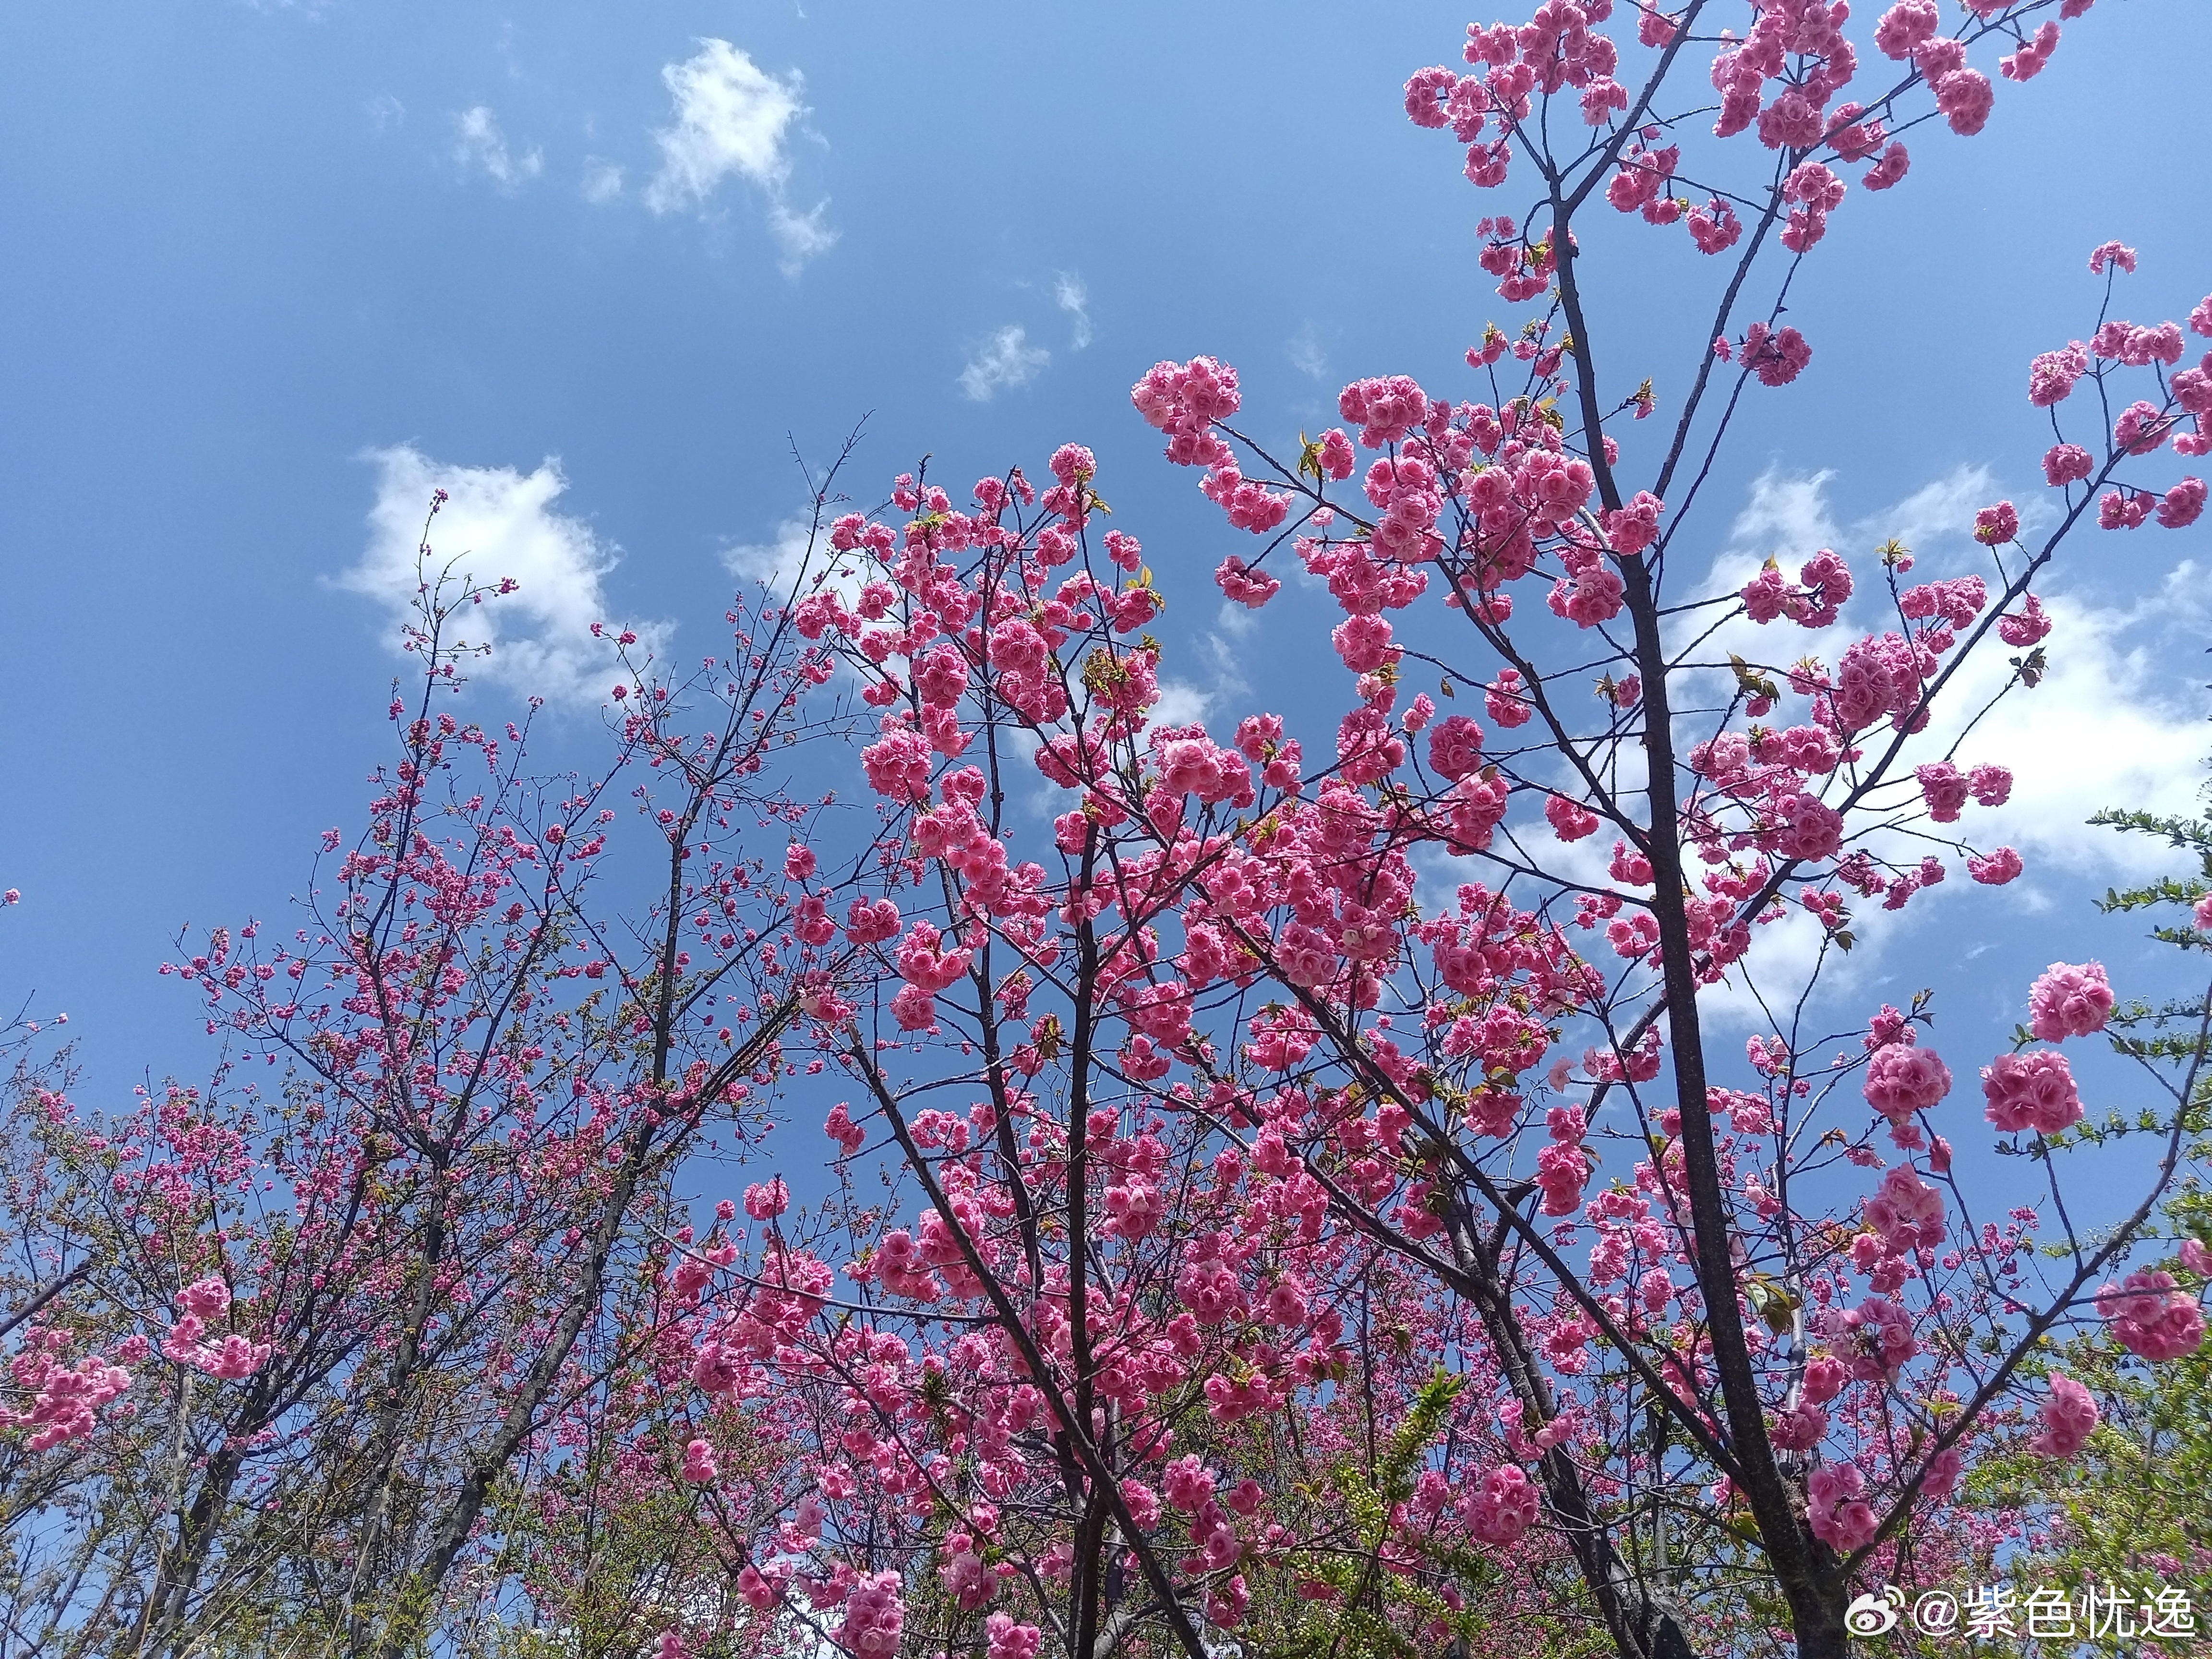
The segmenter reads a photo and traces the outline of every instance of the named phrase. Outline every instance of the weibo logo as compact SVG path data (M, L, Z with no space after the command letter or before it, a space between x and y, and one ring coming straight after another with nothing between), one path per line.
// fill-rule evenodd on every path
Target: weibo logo
M1903 1590L1894 1586L1886 1586L1880 1593L1863 1593L1850 1602L1845 1617L1846 1628L1853 1636L1868 1637L1884 1634L1896 1628L1906 1599Z

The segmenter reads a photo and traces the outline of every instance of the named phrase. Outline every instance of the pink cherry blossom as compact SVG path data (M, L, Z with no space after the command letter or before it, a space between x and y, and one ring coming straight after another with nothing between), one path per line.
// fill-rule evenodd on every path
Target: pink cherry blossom
M2193 1354L2203 1343L2206 1325L2196 1297L2176 1287L2172 1276L2160 1269L2132 1271L2118 1286L2109 1283L2100 1288L2096 1297L2097 1312L2108 1322L2114 1339L2134 1353L2158 1364Z
M2063 1373L2052 1372L2047 1381L2047 1392L2041 1409L2042 1431L2029 1443L2031 1449L2044 1457L2062 1461L2076 1456L2098 1424L2100 1413L2087 1389Z
M845 1597L843 1619L836 1632L836 1640L859 1659L888 1659L897 1652L905 1608L900 1596L901 1577L893 1571L860 1577Z
M1952 1075L1936 1051L1899 1042L1879 1049L1869 1058L1862 1091L1871 1106L1887 1116L1899 1117L1933 1107L1947 1096L1952 1087Z
M1832 1548L1846 1553L1872 1540L1879 1524L1872 1507L1860 1496L1865 1490L1864 1478L1854 1465L1828 1465L1814 1471L1808 1484L1808 1521L1815 1534Z
M2029 995L2032 1031L2039 1039L2056 1042L2069 1037L2089 1036L2104 1030L2115 1000L2102 963L2092 962L2077 965L2055 962L2035 981Z
M2203 481L2193 477L2187 477L2171 486L2160 502L2156 516L2160 526L2170 528L2180 528L2193 524L2203 512L2207 494L2207 486Z
M1545 814L1559 839L1565 842L1578 840L1595 833L1599 824L1598 817L1563 796L1553 795L1547 799Z
M2091 476L2094 464L2087 451L2076 445L2063 443L2053 447L2044 456L2043 465L2048 482L2053 488L2081 481Z
M1430 732L1428 749L1429 765L1441 775L1452 779L1463 778L1480 767L1484 735L1478 723L1465 716L1452 714L1436 725Z
M1485 1478L1469 1516L1469 1528L1476 1537L1494 1546L1516 1543L1539 1518L1539 1495L1522 1468L1509 1465L1492 1470Z
M2010 501L2002 501L1977 513L1974 533L1975 539L1990 546L2013 541L2019 529L2019 515Z
M713 1449L708 1441L695 1438L688 1443L683 1464L682 1475L686 1481L696 1485L709 1485L719 1480L720 1469Z
M1933 1246L1945 1237L1944 1204L1941 1190L1923 1182L1908 1165L1899 1165L1886 1175L1879 1190L1865 1205L1866 1224L1881 1237L1891 1251L1898 1254Z
M766 1183L750 1184L745 1190L744 1206L748 1215L757 1220L770 1220L782 1214L789 1206L789 1194L787 1184L780 1176Z
M1746 330L1740 360L1746 369L1754 371L1763 385L1777 386L1790 383L1802 373L1812 356L1812 349L1797 329L1786 325L1771 331L1767 325L1753 322Z
M2132 274L2138 269L2136 250L2116 240L2111 240L2102 244L2092 251L2088 259L2088 269L2094 274L2103 274L2109 264L2118 270Z
M2005 613L1998 623L1998 633L2003 642L2013 647L2023 648L2035 645L2050 634L2051 623L2037 596L2032 593L2024 597L2021 611Z
M2065 1057L2055 1050L2046 1049L1999 1055L1982 1073L1987 1120L2003 1133L2030 1131L2042 1134L2056 1134L2081 1120L2083 1111L2075 1081Z
M2019 853L2008 847L2000 847L1987 854L1972 856L1967 860L1968 872L1974 881L1984 885L2002 885L2017 878L2025 868Z

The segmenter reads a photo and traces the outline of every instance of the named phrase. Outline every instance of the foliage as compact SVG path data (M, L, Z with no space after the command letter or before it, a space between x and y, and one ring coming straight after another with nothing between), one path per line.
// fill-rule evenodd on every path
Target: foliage
M2032 1547L2007 1567L2016 1583L2055 1585L2077 1601L2093 1587L2130 1591L2145 1603L2161 1589L2179 1590L2198 1609L2212 1606L2212 1553L2203 1528L2204 1492L2212 1489L2212 1348L2202 1346L2171 1362L2150 1364L2099 1331L2071 1337L2051 1355L2050 1366L2083 1382L2100 1401L2100 1419L2076 1460L2055 1471L2046 1460L2024 1451L1993 1459L1976 1477L1977 1493L2033 1517ZM2191 1122L2189 1165L2161 1209L2162 1269L2183 1283L2202 1285L2212 1274L2212 1201L2204 1183L2212 1162L2212 1097L2199 1091ZM2212 893L2212 828L2203 823L2136 811L2111 811L2095 820L2123 830L2154 836L2197 856L2199 869L2190 878L2166 878L2106 896L2101 908L2116 914L2197 906ZM2114 1047L2124 1053L2185 1065L2203 1049L2203 1009L2185 1006L2130 1011L2115 1018ZM2196 927L2164 923L2152 936L2188 950L2206 950L2207 937ZM2109 1140L2138 1129L2124 1120L2081 1128L2084 1136ZM2113 1636L2090 1646L2099 1653L2132 1650L2136 1644Z

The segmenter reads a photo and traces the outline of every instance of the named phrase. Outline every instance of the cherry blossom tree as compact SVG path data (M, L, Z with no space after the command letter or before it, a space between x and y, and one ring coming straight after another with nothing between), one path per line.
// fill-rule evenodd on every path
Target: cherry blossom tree
M1187 839L1182 783L1209 821L1299 786L1298 749L1252 722L1241 751L1148 720L1159 647L1139 633L1159 607L1136 538L1096 527L1093 459L1072 445L1055 453L1042 496L1019 471L978 483L971 512L922 477L896 481L903 530L854 513L830 526L830 563L792 612L800 634L836 646L868 702L891 711L860 759L884 808L883 891L850 899L835 925L878 969L854 978L868 994L820 1009L823 1072L857 1091L826 1118L844 1181L822 1204L793 1205L799 1172L747 1188L752 1239L693 1251L690 1296L718 1269L730 1293L692 1327L702 1422L737 1405L797 1407L814 1489L738 1580L750 1603L854 1653L1205 1651L1233 1629L1327 1647L1519 1651L1547 1626L1570 1636L1589 1621L1565 1556L1530 1527L1538 1498L1512 1462L1510 1397L1489 1367L1464 1363L1486 1339L1456 1295L1380 1241L1332 1223L1330 1194L1273 1136L1252 1143L1260 1097L1200 1033L1268 1022L1256 962L1198 919L1206 872L1223 859L1264 873L1237 834ZM1054 871L1008 855L1041 791L1056 784L1082 796L1051 828ZM1163 948L1162 922L1214 957L1211 972ZM1470 1460L1494 1474L1469 1505L1451 1487ZM719 1491L719 1470L702 1440L693 1477ZM816 875L812 848L793 845L786 869ZM705 1652L710 1621L672 1631ZM869 1189L889 1161L890 1200Z
M2112 314L2132 252L2106 244L2095 326L2029 365L2027 400L2051 420L2044 502L1983 509L1974 568L1917 576L1911 550L1826 550L1717 591L1684 562L1728 440L1822 350L1786 304L1834 213L1907 181L1906 132L1983 130L2000 79L2033 80L2085 0L1900 1L1860 30L1833 0L1546 4L1406 83L1407 115L1462 144L1473 186L1523 194L1480 222L1481 264L1512 313L1442 376L1362 378L1340 393L1340 426L1283 441L1247 415L1234 368L1205 356L1153 368L1132 401L1247 548L1213 573L1229 601L1265 611L1292 563L1334 599L1344 709L1333 733L1273 711L1207 726L1163 714L1162 589L1080 444L953 493L917 468L876 512L842 512L826 480L791 590L732 611L733 653L681 677L621 654L608 767L550 781L445 700L477 591L425 581L420 699L392 708L401 750L355 844L289 943L218 933L179 966L235 1055L211 1088L149 1094L134 1115L79 1115L57 1077L27 1073L9 1188L24 1261L7 1490L40 1552L15 1577L16 1618L60 1651L179 1654L251 1608L273 1646L385 1655L521 1640L607 1654L1046 1655L1513 1651L1603 1643L1637 1659L1793 1642L1808 1658L1845 1651L1854 1596L1986 1559L2024 1523L1966 1484L1986 1456L2075 1457L2099 1421L2095 1391L2040 1356L2077 1329L2165 1365L2201 1347L2200 1285L2137 1247L2203 1122L2204 999L2118 1014L2152 1103L2125 1102L2130 1195L2093 1224L2064 1173L2093 1128L2069 1061L2122 1006L2099 963L2058 962L2033 981L2020 1044L1980 1066L1982 1116L2018 1177L1961 1180L1963 1107L1927 999L1843 1012L1824 975L1879 915L2016 880L2021 855L1971 833L2033 757L1982 752L1991 697L2029 696L2065 644L2039 592L2069 540L2198 518L2212 359L2181 366L2212 308L2147 326ZM1619 228L1713 263L1688 348L1608 327L1599 248ZM735 1142L758 1143L778 1089L824 1122L703 1218L684 1204ZM627 787L655 869L627 927L594 891ZM831 744L850 695L872 713L852 777ZM1761 1015L1740 1064L1712 1016L1722 997Z
M672 680L613 639L612 758L592 775L532 774L526 728L487 729L450 702L475 652L462 634L475 607L502 594L443 573L429 546L426 527L413 693L390 704L398 756L374 776L367 830L350 843L335 830L294 928L216 929L169 971L194 990L230 1055L209 1088L152 1091L127 1113L80 1112L49 1073L23 1069L8 1143L10 1243L46 1285L21 1306L8 1462L12 1628L51 1652L179 1656L254 1631L259 1649L398 1656L495 1613L501 1540L533 1490L547 1504L594 1452L563 1437L665 1337L659 1267L686 1237L676 1175L695 1154L742 1152L786 1066L781 1045L833 985L844 957L792 941L787 878L757 853L822 810L785 787L791 759L842 728L822 663L785 623L734 607L731 652ZM627 806L647 865L610 870ZM613 878L640 896L628 914L602 894Z
M1215 573L1231 601L1265 607L1292 558L1342 606L1332 638L1354 692L1329 752L1263 714L1223 734L1159 722L1158 593L1133 536L1105 530L1090 452L1063 447L1041 497L1018 472L982 481L963 503L917 475L894 491L899 521L855 514L832 532L844 562L797 607L885 712L865 770L902 829L905 889L845 919L898 986L840 1045L860 1093L828 1123L850 1156L881 1128L914 1183L921 1217L859 1212L867 1318L841 1328L889 1368L844 1382L857 1433L826 1485L896 1500L994 1650L1109 1650L1125 1612L1193 1653L1251 1615L1257 1582L1288 1580L1267 1625L1416 1650L1459 1639L1464 1564L1546 1523L1619 1652L1680 1654L1784 1624L1804 1654L1841 1653L1861 1587L1935 1578L2006 1524L1955 1503L1967 1463L2039 1399L2039 1455L2070 1455L2095 1412L2085 1389L2028 1366L2045 1335L2088 1319L2154 1362L2194 1350L2203 1333L2195 1294L2130 1260L2197 1112L2202 1003L2180 1010L2132 1207L2094 1233L2071 1220L2059 1173L2083 1108L2063 1045L2102 1030L2114 995L2098 964L2055 964L2030 991L2030 1037L1982 1069L1983 1119L2035 1176L1992 1211L1954 1167L1960 1116L1926 998L1824 1028L1819 970L1856 943L1854 907L1900 909L1954 873L2001 889L2024 863L1952 827L2009 793L2008 761L1976 753L1964 665L2014 650L1996 696L2029 695L2048 666L2039 581L2075 530L2192 523L2204 486L2157 469L2206 448L2207 364L2181 369L2185 327L2111 316L2128 248L2094 252L2107 302L2091 336L2035 360L2028 399L2053 414L2047 507L1994 502L1974 519L1983 568L1924 581L1893 541L1859 569L1833 550L1717 594L1668 561L1747 399L1778 395L1812 357L1784 302L1850 186L1896 187L1914 126L1980 131L1995 94L1978 58L2030 80L2086 5L1973 3L1948 35L1931 0L1903 0L1871 32L1887 83L1849 101L1861 57L1838 5L1759 4L1746 35L1711 33L1723 8L1549 4L1524 26L1470 28L1465 72L1425 69L1406 88L1413 121L1454 132L1478 188L1524 185L1530 205L1480 227L1500 298L1535 313L1469 349L1479 401L1390 376L1346 386L1340 428L1280 447L1247 428L1234 369L1206 357L1157 367L1134 404L1255 553ZM1384 1530L1361 1537L1298 1510L1302 1475L1277 1461L1229 1508L1227 1431L1256 1417L1290 1434L1345 1408L1343 1299L1385 1263L1421 1361L1480 1407L1465 1434L1407 1375L1363 1433ZM1662 400L1632 362L1650 343L1607 337L1575 229L1601 212L1634 215L1719 263L1694 378L1650 444L1636 429ZM919 1568L873 1552L884 1530L836 1518L763 1573L762 1598L800 1595L851 1652L898 1650ZM1067 1498L1054 1528L1025 1539L994 1499L1042 1456L1018 1431L1042 1421ZM1726 984L1771 1014L1734 1073L1710 1042L1700 997ZM1024 843L1008 769L1024 755L1064 799L1048 848ZM1820 930L1810 985L1764 970L1764 930L1794 914ZM1669 90L1689 53L1721 94L1718 115ZM1775 626L1807 630L1820 656L1765 643ZM1423 1472L1395 1502L1376 1471Z

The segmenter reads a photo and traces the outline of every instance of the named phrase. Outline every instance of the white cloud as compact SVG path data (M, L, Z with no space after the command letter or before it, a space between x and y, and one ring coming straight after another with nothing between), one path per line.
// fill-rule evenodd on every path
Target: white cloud
M1285 344L1285 353L1293 367L1316 380L1323 378L1327 370L1327 360L1320 344L1314 324L1309 319Z
M698 41L700 51L687 61L665 65L662 74L674 102L675 124L655 133L663 161L644 198L656 214L703 206L724 181L734 174L760 189L769 203L769 227L783 252L782 264L788 275L833 244L837 234L823 222L826 200L802 215L784 202L790 170L786 148L788 134L807 112L799 98L804 79L796 70L781 77L763 71L745 52L725 40L708 37Z
M1220 606L1216 621L1216 636L1239 641L1249 639L1260 627L1257 614L1249 608L1236 602L1224 600Z
M393 94L383 94L368 101L363 106L375 131L380 134L390 128L403 125L405 118L405 106Z
M1158 699L1148 713L1152 726L1187 726L1202 722L1213 706L1216 698L1208 691L1186 681L1170 679L1160 681Z
M1923 574L1927 574L1931 554L1940 563L1960 569L1986 569L1987 558L1972 538L1976 514L2007 493L1987 466L1962 465L1892 506L1861 522L1855 529L1856 539L1870 546L1893 538L1914 551ZM2056 523L2057 514L2040 489L2025 495L2016 502L2023 542L2033 540L2034 533Z
M2133 869L2157 864L2154 849L2082 822L2101 806L2127 806L2170 813L2191 810L2199 781L2197 763L2206 737L2201 712L2184 696L2179 680L2157 665L2177 659L2148 635L2161 629L2191 636L2203 618L2192 565L2185 562L2166 577L2157 597L2125 610L2098 606L2046 580L2037 590L2054 623L2046 647L2051 667L2037 687L2014 687L1977 725L1960 751L1961 763L1992 762L2012 767L2017 781L2003 809L1972 809L1960 827L1978 844L2012 843L2025 854L2041 853L2078 872ZM1804 556L1843 539L1825 501L1832 471L1790 477L1771 471L1755 482L1729 548L1716 557L1702 593L1714 595L1741 586L1771 551L1793 579ZM1728 625L1700 653L1710 659L1732 648L1755 660L1776 660L1809 648L1832 659L1844 642L1898 624L1856 530L1847 540L1860 584L1852 602L1832 628L1808 634L1782 621L1763 627L1741 621ZM1859 528L1931 544L1953 541L1969 550L1973 513L2002 492L1984 467L1960 467L1868 518ZM2014 651L1992 637L1954 678L1906 761L1938 758L2012 676Z
M551 700L595 702L612 683L614 659L611 643L592 638L591 625L604 621L616 632L601 580L619 557L583 520L552 509L568 483L554 459L526 474L509 467L464 467L435 461L410 445L368 452L380 471L368 542L360 562L337 580L339 586L381 603L397 629L410 620L420 580L448 571L488 587L511 577L518 589L463 612L454 624L467 642L490 649L468 672ZM417 557L431 492L441 487L450 497L429 526L431 551L426 562ZM633 659L657 647L665 626L632 624L641 637Z
M807 517L795 516L783 520L769 542L733 544L722 550L723 565L740 581L763 588L772 603L786 604L815 592L836 593L848 611L858 608L862 586L881 574L868 557L860 553L838 553L830 546L827 527L816 533ZM854 689L880 679L879 674L864 672L842 656L834 659L834 671L842 683Z
M733 172L770 192L780 190L789 174L783 146L786 131L804 111L798 96L803 80L796 71L783 79L763 73L745 53L723 40L702 39L700 52L688 61L665 65L661 75L676 103L676 125L655 134L663 155L663 168L648 186L647 203L658 213L702 203Z
M1731 535L1731 549L1751 556L1754 570L1758 559L1771 555L1784 564L1808 558L1820 547L1832 545L1842 534L1828 509L1825 488L1838 475L1831 469L1808 475L1787 475L1771 467L1753 483L1747 504L1735 520Z
M2206 617L2192 566L2185 562L2168 575L2155 595L2131 607L2100 606L2061 586L2038 585L2053 629L2045 646L2050 668L2037 687L2014 687L1990 708L2020 653L1992 637L1954 676L1904 758L1905 767L1942 757L1957 743L1960 766L1995 762L2013 770L2014 790L2003 808L1969 807L1955 830L1979 848L2011 844L2025 856L2027 874L2008 892L2014 908L2047 908L2053 887L2083 880L2133 879L2172 866L2172 852L2160 842L2088 825L2087 817L2105 806L2186 815L2197 811L2207 734L2200 699L2172 667L2201 637ZM1757 662L1786 659L1808 650L1832 662L1849 641L1897 625L1864 546L1893 534L1912 546L1938 548L1943 568L1968 568L1973 512L2004 492L1984 468L1958 468L1841 533L1825 500L1831 472L1790 477L1771 471L1754 483L1728 549L1715 557L1702 595L1738 589L1771 552L1790 576L1814 549L1843 543L1861 580L1854 601L1832 628L1808 634L1781 621L1762 629L1739 618L1723 626L1698 653L1707 661L1734 650ZM1848 957L1831 952L1823 975L1830 991L1847 990L1884 972L1888 947L1978 891L1948 854L1953 878L1894 914L1871 902L1852 906L1858 946ZM1792 1000L1818 960L1822 933L1808 915L1796 912L1758 931L1753 959L1758 983L1784 1004ZM1701 996L1724 1021L1758 1026L1764 1019L1738 974ZM1877 850L1916 859L1926 845L1901 840ZM1684 726L1685 743L1707 735Z
M1745 506L1733 525L1728 546L1713 556L1704 580L1694 589L1697 599L1712 599L1735 593L1757 575L1764 561L1771 557L1794 582L1803 562L1820 549L1850 544L1828 510L1825 489L1836 475L1831 471L1792 476L1771 468L1753 482ZM1723 664L1731 653L1749 661L1779 665L1808 651L1817 652L1849 624L1848 617L1826 630L1806 631L1791 623L1754 624L1739 613L1715 624L1720 609L1691 612L1678 623L1678 650L1693 629L1702 642L1696 654L1699 661ZM1725 698L1729 680L1724 667L1699 689L1715 694L1698 699L1705 704ZM1865 560L1853 561L1854 572L1864 578ZM1711 734L1701 731L1692 741Z
M1826 489L1838 476L1832 470L1793 475L1771 467L1753 481L1746 505L1732 525L1729 550L1715 561L1702 594L1709 597L1739 588L1754 575L1762 560L1771 556L1793 580L1803 561L1821 548L1838 548L1851 560L1864 593L1872 593L1879 573L1864 556L1876 544L1894 538L1913 551L1920 578L1931 574L1931 558L1947 568L1987 570L1987 556L1972 538L1975 514L2005 493L1987 466L1963 465L1849 526L1839 524L1830 510ZM2051 512L2039 495L2028 495L2018 507L2024 527L2051 522Z
M2087 824L2088 816L2106 806L2191 816L2197 808L2208 734L2200 698L2187 696L2169 667L2178 656L2146 626L2166 619L2153 602L2125 611L2095 607L2062 591L2043 596L2054 626L2045 645L2051 668L2038 686L2010 690L1965 741L1960 760L2004 763L2014 772L2014 792L2004 807L1986 811L1969 807L1966 827L1978 842L2009 842L2027 855L2032 877L2039 855L2071 873L2143 873L2173 867L2173 854L2163 842ZM1971 662L1954 684L1948 725L1936 733L1942 742L1984 705L2011 673L2012 651L1997 644Z
M794 517L781 521L772 541L763 544L735 544L723 550L725 567L743 580L763 584L780 600L818 591L836 592L849 606L855 604L866 576L866 562L859 554L838 555L830 548L826 532L817 538L808 519Z
M1987 466L1962 465L1941 478L1937 478L1867 520L1868 539L1876 542L1894 538L1923 555L1930 548L1970 541L1975 513L1997 498L1992 476Z
M455 161L464 171L480 170L501 189L510 191L542 171L543 154L535 147L519 155L511 152L490 107L478 105L455 117L459 134L453 155Z
M1252 630L1248 624L1257 620L1247 608L1224 603L1216 628L1203 635L1200 647L1211 669L1212 700L1248 698L1251 688L1244 675L1243 647Z
M829 203L826 198L805 215L794 213L780 201L772 205L769 228L784 252L779 264L785 275L795 276L806 261L828 250L838 239L839 232L827 226L823 218Z
M622 167L593 155L586 158L580 182L580 191L585 199L594 205L603 204L617 199L623 193L624 171Z
M1824 927L1808 912L1791 905L1778 918L1755 925L1751 951L1718 983L1701 988L1697 1000L1702 1015L1720 1029L1769 1032L1788 1024L1803 989L1818 970L1823 994L1831 999L1847 995L1876 971L1884 947L1899 921L1893 914L1863 906L1851 916L1856 947L1848 953L1831 944Z
M1056 275L1054 287L1055 302L1059 308L1070 313L1073 319L1071 349L1079 351L1086 348L1093 339L1093 328L1087 309L1087 289L1078 274L1062 272Z
M999 389L1025 385L1050 359L1045 348L1027 346L1024 328L1014 324L999 329L983 349L966 365L957 380L965 395L973 401L989 401Z

